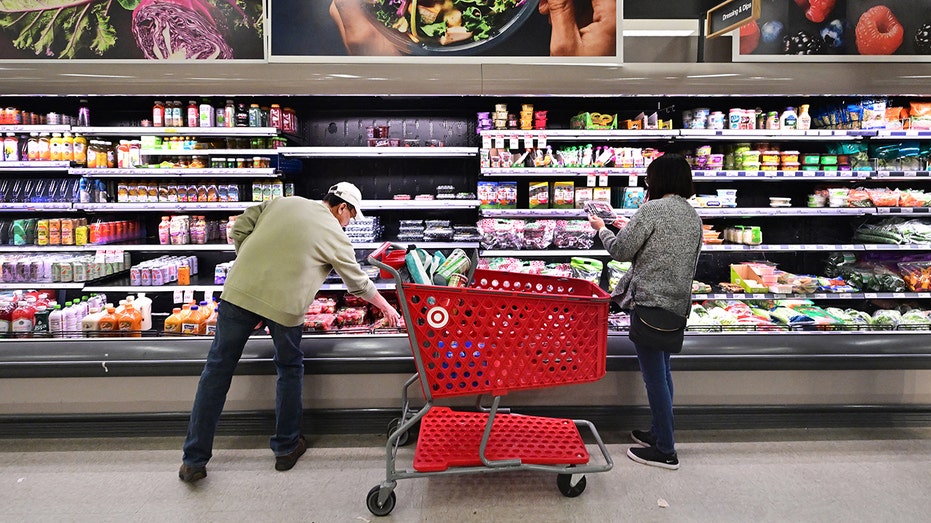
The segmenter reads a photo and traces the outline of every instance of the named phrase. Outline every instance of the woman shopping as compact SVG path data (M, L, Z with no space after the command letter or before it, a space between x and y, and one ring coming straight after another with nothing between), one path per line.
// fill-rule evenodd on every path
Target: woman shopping
M694 194L691 167L682 156L667 154L656 159L648 166L646 177L647 193L645 202L630 219L620 218L612 224L621 229L615 234L606 228L603 220L595 216L589 218L590 224L597 232L605 248L614 260L632 262L632 266L613 291L616 302L631 315L630 339L634 344L647 393L652 417L650 431L633 430L631 438L641 446L629 448L628 458L640 463L674 470L679 468L673 433L673 385L670 368L670 353L681 351L685 324L690 308L691 286L702 241L702 223L687 199Z

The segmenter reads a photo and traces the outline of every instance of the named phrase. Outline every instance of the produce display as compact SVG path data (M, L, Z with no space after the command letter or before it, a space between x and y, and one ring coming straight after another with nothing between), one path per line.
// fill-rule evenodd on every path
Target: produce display
M595 231L586 220L530 220L508 219L483 219L478 221L478 228L481 235L481 244L483 249L533 249L542 250L550 247L570 249L590 249L594 243Z
M385 328L384 319L379 309L372 306L367 302L348 293L337 293L325 292L318 295L308 308L305 318L304 328L305 332L328 333L365 333L378 329ZM382 292L388 301L397 307L397 300L394 294L387 292Z
M716 300L693 304L688 320L687 329L694 332L818 330L931 330L931 311L905 307L901 310L889 309L878 309L873 314L851 308L843 309L836 307L819 307L809 300L746 301L732 300Z

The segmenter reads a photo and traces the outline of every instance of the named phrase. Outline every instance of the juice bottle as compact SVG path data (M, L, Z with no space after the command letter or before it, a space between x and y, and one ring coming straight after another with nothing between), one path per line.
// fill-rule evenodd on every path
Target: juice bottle
M62 161L62 137L61 133L53 133L51 139L49 143L50 147L50 161Z
M26 161L35 161L39 160L39 144L38 133L31 133L27 143L26 156L27 154Z
M122 335L133 337L141 337L142 314L130 303L126 303L122 314L118 316L118 330L121 331Z
M202 334L201 330L203 326L204 320L201 316L198 305L192 305L189 310L187 315L182 315L182 324L181 326L183 334Z
M106 313L106 311L102 311L100 308L95 306L90 308L88 315L84 316L81 321L81 328L82 332L85 337L99 337L100 321Z
M98 323L99 331L101 332L101 336L114 336L113 332L119 330L119 316L112 304L108 304L105 314L99 319Z
M71 162L74 158L74 138L70 132L65 132L62 137L61 148L61 160Z
M35 320L33 330L34 336L47 337L49 336L49 319L50 311L46 305L36 305Z
M43 161L49 161L51 157L50 135L47 133L40 133L38 140L38 160Z
M209 336L214 336L216 333L218 312L214 309L211 315L205 322L205 334Z
M49 317L49 331L52 337L63 337L63 316L61 304L55 304L52 308Z
M6 161L20 161L19 148L19 141L16 135L12 133L7 133L6 137L3 142L3 159Z
M162 245L168 245L170 241L170 236L171 222L169 216L162 216L161 221L158 227L158 233L159 243Z
M73 161L79 165L84 166L87 162L87 141L85 137L79 134L75 134L73 141Z
M226 244L233 244L234 241L231 235L232 231L234 227L237 216L230 216L226 226Z
M12 329L12 314L16 306L14 302L7 299L0 301L0 337L8 336Z
M21 337L31 336L35 323L35 317L36 309L28 302L24 300L18 302L16 309L14 309L11 315L11 330L14 336Z
M165 320L163 330L170 333L181 334L181 317L182 309L177 307L172 309L172 314Z
M200 119L199 116L199 108L196 102L191 99L187 107L186 115L187 117L186 122L188 127L198 127Z

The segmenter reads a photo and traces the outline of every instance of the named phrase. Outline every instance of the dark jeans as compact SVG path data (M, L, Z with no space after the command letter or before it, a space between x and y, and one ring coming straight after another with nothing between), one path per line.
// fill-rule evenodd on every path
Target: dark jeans
M208 354L206 364L200 378L183 449L183 462L190 466L201 466L206 464L211 457L214 437L236 366L241 357L246 343L258 323L262 321L268 328L274 343L275 351L274 359L278 376L276 392L276 433L270 440L270 446L276 456L288 454L296 448L301 431L302 413L302 395L304 368L304 354L300 348L303 326L285 327L228 302L221 302L219 306L216 333Z
M673 383L670 368L670 353L651 349L635 344L639 363L645 385L652 417L651 432L656 439L656 450L668 454L675 453L673 406Z

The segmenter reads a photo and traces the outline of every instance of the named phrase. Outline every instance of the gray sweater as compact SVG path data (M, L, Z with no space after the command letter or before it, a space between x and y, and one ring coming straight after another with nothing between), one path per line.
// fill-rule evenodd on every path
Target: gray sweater
M691 287L702 240L702 223L696 212L686 200L678 195L648 201L642 205L625 227L615 234L606 228L599 230L599 237L612 258L619 261L632 261L632 267L620 280L612 293L623 309L632 309L636 305L660 307L687 318L690 308Z

